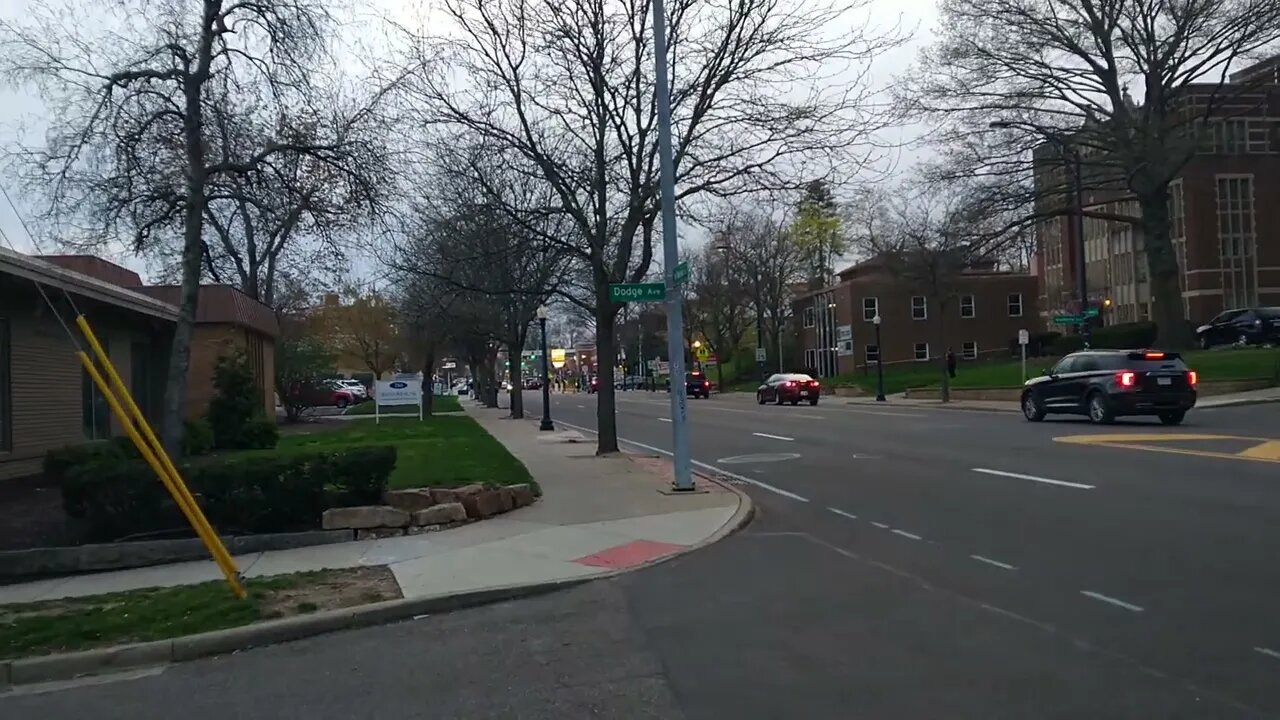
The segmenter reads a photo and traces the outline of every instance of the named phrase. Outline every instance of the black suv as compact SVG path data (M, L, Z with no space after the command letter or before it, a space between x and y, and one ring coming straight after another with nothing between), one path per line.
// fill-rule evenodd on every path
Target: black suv
M1151 350L1087 350L1066 356L1041 376L1027 381L1021 399L1023 413L1029 421L1041 421L1048 413L1085 414L1095 423L1108 423L1118 416L1155 415L1166 425L1179 424L1196 401L1197 373L1186 366L1178 354Z
M708 400L710 393L710 382L702 372L695 372L688 373L686 380L686 396L694 398L701 397Z
M1215 317L1207 324L1196 329L1199 345L1205 349L1224 344L1255 345L1275 344L1280 343L1280 307L1256 307L1250 308L1228 310Z

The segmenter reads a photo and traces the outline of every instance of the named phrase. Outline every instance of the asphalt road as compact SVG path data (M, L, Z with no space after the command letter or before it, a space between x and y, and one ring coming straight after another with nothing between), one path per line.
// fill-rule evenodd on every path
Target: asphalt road
M1280 464L1236 458L1234 454L1280 434L1280 405L1193 412L1181 428L1122 423L1105 429L1074 421L1027 424L1014 414L874 406L758 407L748 397L690 401L693 457L744 487L758 503L759 516L747 530L709 548L647 570L548 596L241 653L108 682L0 696L0 716L56 719L161 717L179 711L191 720L210 718L834 718L1240 718L1280 716L1280 618L1274 609ZM637 449L659 452L671 446L666 394L620 394L619 433ZM554 417L584 428L594 427L595 398L569 394L553 399ZM1054 440L1081 435L1125 439L1128 448ZM1188 440L1177 435L1245 437Z

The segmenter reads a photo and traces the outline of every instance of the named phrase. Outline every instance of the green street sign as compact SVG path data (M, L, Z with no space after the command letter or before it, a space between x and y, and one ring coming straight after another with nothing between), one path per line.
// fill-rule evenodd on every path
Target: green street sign
M1096 308L1090 308L1086 309L1083 315L1086 318L1095 318L1099 316L1099 310Z
M1055 324L1082 324L1087 322L1087 317L1080 315L1060 315L1052 318L1052 322Z
M676 285L682 284L688 280L690 273L689 266L687 261L681 261L676 267L673 274L673 280Z
M666 289L664 283L623 283L623 284L610 284L610 301L615 302L660 302L666 300Z

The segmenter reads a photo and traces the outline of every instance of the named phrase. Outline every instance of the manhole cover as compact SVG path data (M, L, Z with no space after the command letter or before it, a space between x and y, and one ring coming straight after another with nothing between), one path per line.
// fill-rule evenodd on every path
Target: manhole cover
M718 459L717 462L724 464L739 464L758 463L779 462L801 458L801 454L791 453L762 453L760 454L751 454L727 457Z

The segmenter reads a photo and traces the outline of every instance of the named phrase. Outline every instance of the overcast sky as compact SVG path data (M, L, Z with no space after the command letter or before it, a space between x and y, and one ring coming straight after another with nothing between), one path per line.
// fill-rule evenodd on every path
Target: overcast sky
M871 80L876 85L886 83L907 68L921 44L928 40L935 16L934 0L873 0L868 10L871 25L884 27L900 24L903 29L913 30L913 40L906 45L878 58L873 66ZM34 94L0 87L0 147L9 148L21 140L30 143L39 141L39 129L44 117L42 103ZM34 247L14 212L0 195L0 245L14 244L19 251L52 253L59 251L52 243L42 242L40 247ZM380 9L389 13L402 23L417 26L425 15L421 4L412 0L371 0L376 12ZM4 0L0 5L0 19L20 21L33 0ZM0 182L18 205L19 212L25 215L30 213L8 168L0 168ZM145 263L120 248L103 254L147 276ZM920 128L908 127L897 130L888 140L898 142L909 140L918 134ZM908 150L899 160L898 166L909 165L914 156ZM94 25L87 18L77 17L81 28ZM362 33L349 27L347 41ZM19 125L29 129L24 136L18 132Z

